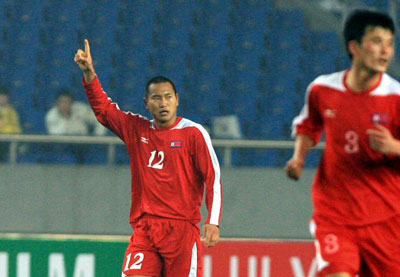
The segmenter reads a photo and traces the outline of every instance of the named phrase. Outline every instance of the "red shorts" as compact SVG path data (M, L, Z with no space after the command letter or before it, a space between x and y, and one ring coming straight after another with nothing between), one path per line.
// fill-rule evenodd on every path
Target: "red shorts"
M173 276L202 276L202 268L200 235L199 230L196 226L189 222L182 220L168 219L150 215L145 215L136 225L125 255L123 266L122 276L133 275L160 276L168 277Z
M400 216L395 216L385 221L364 226L338 226L325 222L319 222L311 221L310 226L311 233L315 238L317 265L318 263L318 276L323 276L334 273L345 272L355 277L358 273L360 277L366 276L383 277L396 277L400 276Z

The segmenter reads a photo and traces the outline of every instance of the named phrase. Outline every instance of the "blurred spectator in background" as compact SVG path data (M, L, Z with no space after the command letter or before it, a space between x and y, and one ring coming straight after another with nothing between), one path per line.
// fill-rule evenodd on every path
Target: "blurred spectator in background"
M347 11L348 7L347 6L347 2L343 0L323 0L319 2L320 7L321 7L326 10L342 15L343 14Z
M62 89L58 92L56 105L47 112L45 120L46 127L48 134L53 135L105 135L107 129L101 125L96 119L89 105L82 102L75 101L71 92L67 89ZM86 155L89 149L87 145L64 145L55 146L52 151L61 151L70 152L75 158L77 163L84 163Z
M21 134L21 129L18 112L10 105L9 100L9 96L8 91L4 88L0 88L0 134ZM0 142L0 162L5 161L8 154L9 142Z
M48 134L55 135L105 135L106 129L99 123L98 123L90 107L86 103L74 101L72 93L66 89L62 89L58 92L56 105L49 110L46 115L46 127Z

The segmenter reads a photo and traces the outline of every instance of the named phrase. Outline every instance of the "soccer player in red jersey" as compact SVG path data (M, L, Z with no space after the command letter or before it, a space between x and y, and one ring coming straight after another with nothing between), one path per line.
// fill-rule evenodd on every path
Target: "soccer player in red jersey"
M144 103L154 118L150 120L140 115L121 111L116 103L111 100L103 90L94 69L90 49L89 42L85 39L85 51L79 49L74 59L84 74L84 87L91 106L99 122L111 130L125 142L131 161L130 165L132 177L131 186L132 196L130 222L134 230L125 257L122 276L134 277L145 276L202 276L201 239L206 247L213 247L219 240L219 228L222 209L222 187L219 164L208 133L201 125L177 115L179 97L172 82L164 77L155 77L147 83ZM199 223L201 219L200 213L204 189L206 193L206 205L209 212L200 236Z
M293 121L293 133L296 137L293 157L287 162L285 170L289 178L298 180L301 176L307 153L319 142L323 130L326 137L326 147L313 183L313 196L314 212L310 225L311 232L315 238L316 252L319 276L340 277L357 276L374 276L391 277L400 276L400 109L400 83L385 73L394 55L394 35L395 29L392 19L385 14L367 10L356 10L347 17L344 27L344 39L352 64L349 70L320 76L309 85L306 95L306 101L302 111Z

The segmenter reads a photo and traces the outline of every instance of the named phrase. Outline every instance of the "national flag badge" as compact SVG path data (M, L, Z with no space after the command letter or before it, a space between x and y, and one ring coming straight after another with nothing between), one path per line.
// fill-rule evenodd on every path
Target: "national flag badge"
M387 124L389 120L389 114L385 113L374 113L372 116L372 121L373 123L382 124Z
M170 148L181 148L182 146L182 141L171 141L170 146Z

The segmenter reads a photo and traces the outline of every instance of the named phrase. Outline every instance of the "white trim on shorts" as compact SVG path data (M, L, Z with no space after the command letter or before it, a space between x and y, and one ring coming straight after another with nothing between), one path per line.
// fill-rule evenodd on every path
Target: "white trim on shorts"
M321 272L322 270L330 265L330 263L324 260L321 253L320 244L316 236L317 225L315 221L313 220L311 220L309 226L311 235L315 238L314 243L315 243L316 253L317 262L318 272Z
M198 254L197 249L197 243L195 242L193 247L192 250L192 255L191 260L190 271L188 277L197 277L198 264L197 263L198 256L196 255Z

